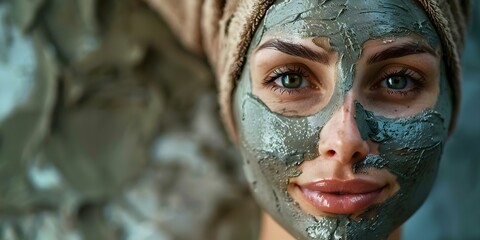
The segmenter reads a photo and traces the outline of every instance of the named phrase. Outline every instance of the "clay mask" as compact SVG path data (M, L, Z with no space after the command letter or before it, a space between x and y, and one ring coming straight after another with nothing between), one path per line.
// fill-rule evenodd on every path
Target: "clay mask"
M265 37L288 36L292 38L304 38L326 37L338 55L336 80L333 92L327 104L317 113L304 116L289 116L271 111L265 103L252 93L251 70L248 61L235 91L234 107L240 147L245 162L244 169L256 199L264 209L297 239L386 239L390 233L405 221L423 202L432 186L447 133L451 112L449 88L442 62L440 69L439 94L432 106L405 117L387 118L363 105L361 101L355 101L355 121L362 138L378 144L378 154L371 153L351 167L354 174L369 169L386 169L395 176L400 189L380 204L376 204L354 218L348 214L336 214L332 216L315 216L303 211L287 191L289 180L302 174L298 166L306 161L315 161L319 156L318 150L321 130L343 103L354 85L356 65L361 55L364 44L371 39L393 39L397 37L420 36L433 49L438 49L440 45L436 32L422 9L411 0L371 0L359 1L335 0L327 1L305 0L300 1L279 1L270 7L253 40L247 60Z

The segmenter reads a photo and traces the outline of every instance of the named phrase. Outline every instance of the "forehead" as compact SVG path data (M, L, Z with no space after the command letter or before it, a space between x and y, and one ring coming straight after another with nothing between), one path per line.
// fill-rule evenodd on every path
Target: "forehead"
M413 0L282 0L277 2L268 10L261 28L261 37L313 37L317 36L328 37L332 46L338 50L360 51L362 44L369 40L390 37L408 36L413 33L422 37L434 48L438 46L439 40L435 30L422 8Z

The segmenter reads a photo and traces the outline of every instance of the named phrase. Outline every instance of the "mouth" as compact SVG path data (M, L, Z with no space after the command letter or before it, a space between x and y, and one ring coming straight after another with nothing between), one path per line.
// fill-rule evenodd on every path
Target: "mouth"
M363 180L354 179L345 181L337 180L321 180L302 185L297 185L303 195L314 207L323 212L335 214L350 214L361 213L374 204L378 203L386 186Z

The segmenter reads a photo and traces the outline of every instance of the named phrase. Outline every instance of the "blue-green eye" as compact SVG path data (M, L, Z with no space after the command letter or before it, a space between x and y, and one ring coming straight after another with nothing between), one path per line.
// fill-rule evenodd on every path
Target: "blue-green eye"
M385 87L396 90L401 90L406 88L411 80L406 76L392 76L385 79Z
M293 73L288 73L279 77L281 82L281 86L291 89L294 88L298 88L302 87L304 81L305 81L303 77L297 74Z
M401 92L407 92L413 89L415 89L422 86L424 81L422 76L416 72L408 68L404 68L397 71L386 73L381 79L378 86L382 88L386 89L390 91Z
M273 91L277 91L282 94L287 93L292 94L311 86L310 77L307 69L301 66L292 65L294 66L283 66L276 69L272 72L270 76L266 80L264 84L270 86Z
M290 72L291 73L282 73L277 76L274 81L275 85L279 88L286 89L295 90L300 89L306 87L310 85L309 81L304 77L304 75L298 73L294 73Z

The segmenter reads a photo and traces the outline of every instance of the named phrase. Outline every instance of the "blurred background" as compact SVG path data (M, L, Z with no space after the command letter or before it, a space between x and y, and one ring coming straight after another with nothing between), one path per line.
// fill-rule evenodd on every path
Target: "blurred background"
M0 239L76 240L80 239L171 240L255 239L259 226L259 211L244 180L239 156L226 137L219 119L214 78L204 58L188 52L181 47L156 12L140 0L0 0Z
M259 230L260 212L250 194L243 175L239 155L230 143L219 120L214 77L204 58L186 51L178 43L157 13L141 0L0 0L0 239L77 240L81 239L230 240L256 239ZM480 229L476 226L480 218L480 208L476 206L480 199L480 164L477 159L480 154L480 110L477 103L480 99L480 1L476 1L465 54L462 109L456 132L446 148L436 186L426 204L404 227L404 239L480 239Z

